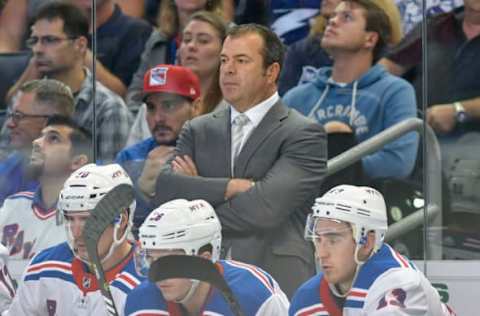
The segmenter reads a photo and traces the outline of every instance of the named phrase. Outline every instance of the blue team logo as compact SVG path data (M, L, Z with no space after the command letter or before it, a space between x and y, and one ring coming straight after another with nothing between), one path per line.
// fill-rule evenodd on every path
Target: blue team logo
M57 306L57 302L54 300L47 299L46 303L48 314L50 316L55 316Z
M390 291L380 300L378 305L377 310L379 310L387 306L396 306L400 308L405 308L405 302L407 295L406 291L400 288L397 288Z
M166 84L168 67L156 67L158 68L153 68L150 73L150 85L153 86L160 85L164 85Z

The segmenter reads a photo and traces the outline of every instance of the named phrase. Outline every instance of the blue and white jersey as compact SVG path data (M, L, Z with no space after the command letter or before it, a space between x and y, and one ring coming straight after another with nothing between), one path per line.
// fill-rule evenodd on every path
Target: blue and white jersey
M29 191L19 192L7 198L0 210L0 241L9 251L9 255L8 268L12 277L18 281L22 279L22 275L31 259L34 255L45 249L66 241L66 235L65 228L60 217L57 216L56 205L49 208L43 205L40 186L36 191Z
M75 257L66 242L56 246L46 249L33 258L25 273L23 283L19 288L9 310L4 315L20 316L25 315L46 315L50 316L59 315L108 315L105 303L99 289L96 277L87 270L86 264ZM136 273L134 263L134 251L133 247L128 256L114 268L106 272L106 277L119 315L123 315L123 311L127 295L145 279Z
M339 311L339 315L350 316L364 315L375 316L400 315L404 316L411 315L426 315L431 316L452 315L441 302L438 293L431 285L422 272L417 269L413 263L403 257L388 245L384 244L379 251L362 266L352 287L345 299L343 310ZM289 311L290 316L324 316L335 315L335 313L330 313L327 307L336 304L329 290L328 301L322 301L320 294L320 287L327 283L322 279L324 274L320 273L302 285L295 293Z
M279 287L276 281L268 274L259 268L255 266L231 260L221 260L217 262L217 267L222 274L246 316L274 315L286 315L288 310L289 304L288 300L286 296ZM181 315L179 305L175 303L165 301L159 288L153 283L149 281L146 281L128 295L125 310L125 315L136 316L165 315ZM221 292L216 289L212 289L205 304L201 315L208 316L227 315L233 315Z

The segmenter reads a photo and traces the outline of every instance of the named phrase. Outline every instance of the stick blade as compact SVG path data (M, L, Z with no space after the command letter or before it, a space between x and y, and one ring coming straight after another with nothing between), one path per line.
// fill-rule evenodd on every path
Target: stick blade
M130 206L134 199L134 194L132 186L127 184L120 184L104 195L93 210L91 210L90 215L86 221L83 232L83 237L86 243L89 254L90 255L89 245L95 244L95 253L96 251L96 244L101 235L108 226L112 224L117 216L119 216L123 209Z
M177 278L188 278L203 281L208 283L220 290L229 304L232 311L236 316L242 316L244 315L239 304L227 283L216 267L211 261L201 257L196 256L178 255L168 255L160 258L153 262L149 270L149 280L152 282L158 282L166 279Z

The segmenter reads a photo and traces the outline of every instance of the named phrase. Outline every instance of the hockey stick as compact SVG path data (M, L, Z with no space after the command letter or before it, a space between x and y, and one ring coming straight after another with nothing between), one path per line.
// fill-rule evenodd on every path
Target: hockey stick
M86 220L83 232L83 236L89 257L89 260L96 274L97 279L99 283L100 290L107 307L108 314L112 316L119 316L108 284L105 278L105 274L98 253L97 246L100 238L105 229L114 222L116 218L120 215L121 211L130 205L134 198L133 188L127 184L120 184L103 196L94 209L90 211L90 215Z
M187 278L202 281L209 283L221 291L224 297L229 305L231 310L235 316L244 316L240 306L230 288L223 277L211 261L198 256L176 255L168 255L160 258L153 262L149 270L149 281L156 282L172 278Z

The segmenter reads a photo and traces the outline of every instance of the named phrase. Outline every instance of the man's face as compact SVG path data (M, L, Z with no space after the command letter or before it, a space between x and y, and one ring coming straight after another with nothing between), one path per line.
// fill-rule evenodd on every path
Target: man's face
M31 38L38 40L32 47L34 63L40 73L46 76L53 77L57 74L62 74L74 67L76 63L83 63L83 57L80 52L80 48L75 44L78 39L70 38L63 30L64 21L58 18L49 21L45 19L39 20L32 26L32 31Z
M156 283L166 301L177 301L183 299L187 294L192 284L191 279L186 279L177 278L173 279L167 279ZM165 250L160 250L148 250L147 260L152 264L156 260L161 257L171 255L185 255L184 251L179 249Z
M259 103L269 97L272 91L272 87L275 83L275 79L266 75L267 71L264 67L262 52L264 44L260 35L253 33L248 33L234 37L227 37L223 45L220 60L220 86L225 100L231 104L237 109L247 109Z
M47 175L63 174L71 172L72 162L72 144L70 138L70 136L73 130L71 127L62 125L52 125L44 128L41 133L40 137L33 141L33 145L30 166L42 172L42 174Z
M35 92L20 92L14 99L14 103L12 107L12 115L7 120L6 125L10 132L10 142L11 146L17 149L22 149L31 148L33 140L39 137L48 117L54 114L54 111L48 106L36 102L36 96Z
M64 216L65 222L65 226L67 231L67 235L71 240L72 244L75 254L85 261L89 261L89 258L86 246L85 241L82 236L84 226L87 219L91 214L87 211L83 211L75 212L70 212ZM97 248L100 260L106 257L112 245L113 241L113 234L114 228L111 224L102 234L98 242Z
M318 260L325 277L328 282L332 284L346 284L349 286L355 274L356 264L354 260L355 244L352 233L351 227L347 223L328 220L318 220L315 229L315 236L314 244Z
M181 96L168 93L155 93L147 97L145 101L147 108L146 118L148 125L153 137L159 145L169 145L175 142L185 122L192 118L193 108L192 104L185 98Z
M333 55L337 52L346 52L355 53L365 48L368 36L372 33L366 31L365 9L354 3L350 2L341 2L336 8L329 21L322 38L321 46L331 54Z

